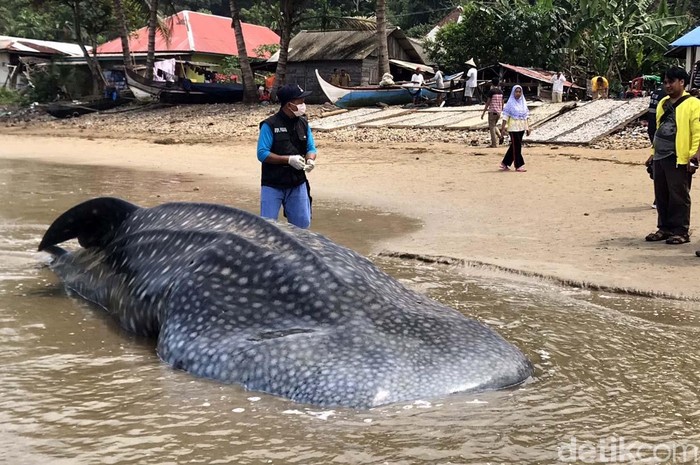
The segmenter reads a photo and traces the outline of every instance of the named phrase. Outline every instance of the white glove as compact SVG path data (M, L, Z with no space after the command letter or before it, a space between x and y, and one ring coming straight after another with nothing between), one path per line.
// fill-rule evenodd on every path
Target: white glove
M306 164L304 168L304 171L308 172L312 171L315 167L315 161L316 160L308 158L310 159L306 159Z
M294 168L298 170L300 170L304 169L305 165L305 158L299 155L292 155L288 157L288 164Z

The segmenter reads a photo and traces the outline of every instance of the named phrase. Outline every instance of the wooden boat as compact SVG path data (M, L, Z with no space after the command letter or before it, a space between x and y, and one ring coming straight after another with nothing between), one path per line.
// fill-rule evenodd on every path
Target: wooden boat
M230 103L242 101L244 88L242 84L234 83L201 83L193 82L187 79L174 82L151 81L131 70L125 70L127 83L137 99L142 100L157 100L164 103L189 104L218 103Z
M383 86L371 86L343 87L335 86L329 83L322 78L317 70L315 70L318 81L324 93L330 102L341 108L350 108L370 106L374 106L378 103L383 103L389 105L402 105L412 102L417 92L429 99L435 99L439 91L434 84L431 86L417 86L413 83L409 83L387 87ZM463 73L462 72L444 77L445 83L454 80L458 80L462 77Z
M57 118L64 118L77 117L82 115L111 109L129 102L133 99L125 98L120 96L115 99L109 98L104 98L82 101L63 101L49 103L46 108L47 113Z

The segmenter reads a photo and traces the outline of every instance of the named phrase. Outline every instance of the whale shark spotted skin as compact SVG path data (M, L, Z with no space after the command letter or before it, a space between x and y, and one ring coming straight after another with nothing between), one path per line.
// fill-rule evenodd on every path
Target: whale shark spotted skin
M340 246L319 234L266 220L244 211L220 205L195 203L171 203L144 209L117 198L96 198L73 207L54 221L38 247L55 255L50 266L70 290L105 309L129 332L157 337L157 353L164 362L194 375L230 383L314 405L367 408L384 404L443 396L452 392L498 389L521 384L534 370L525 355L487 326L400 284L354 251ZM71 253L56 245L76 237L82 247Z

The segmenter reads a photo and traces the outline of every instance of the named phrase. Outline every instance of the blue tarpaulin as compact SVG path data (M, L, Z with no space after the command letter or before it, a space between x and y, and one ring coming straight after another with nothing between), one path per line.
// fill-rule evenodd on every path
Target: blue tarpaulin
M696 28L670 44L671 47L689 47L700 46L700 27Z

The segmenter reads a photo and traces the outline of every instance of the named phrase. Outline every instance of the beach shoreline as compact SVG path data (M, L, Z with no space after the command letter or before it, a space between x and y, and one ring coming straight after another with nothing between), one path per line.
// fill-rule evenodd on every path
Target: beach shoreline
M376 208L417 219L423 225L419 230L378 242L372 252L401 253L424 257L449 257L464 265L474 264L551 279L573 285L679 298L700 299L700 290L694 291L690 275L700 259L694 256L697 242L677 246L644 242L644 235L656 229L656 212L650 207L654 191L643 165L650 149L620 150L571 146L529 145L524 148L527 173L499 172L496 168L506 148L495 149L436 138L431 130L408 142L341 142L327 133L315 133L319 154L318 167L310 176L315 199ZM259 188L259 163L255 156L255 128L251 117L239 133L208 139L204 143L150 132L146 121L128 131L96 129L81 117L67 126L27 122L0 128L1 157L69 164L109 166L141 170L157 170L223 178L255 193ZM696 208L691 217L691 233L700 219Z

